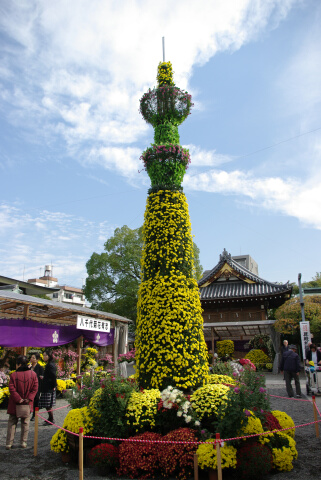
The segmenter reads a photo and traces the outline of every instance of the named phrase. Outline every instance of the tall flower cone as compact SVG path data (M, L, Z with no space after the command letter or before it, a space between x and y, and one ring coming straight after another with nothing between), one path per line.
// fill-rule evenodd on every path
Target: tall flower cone
M197 282L193 276L193 244L187 203L181 184L190 160L189 152L179 144L178 126L189 115L192 105L191 96L174 85L171 62L163 62L158 65L158 87L147 92L141 99L140 110L145 120L155 126L154 144L142 153L142 159L151 181L145 214L144 229L144 244L142 258L142 280L139 291L136 331L136 372L140 386L144 388L165 388L170 385L183 389L195 388L204 384L208 370L207 359L207 350L204 338L202 313Z

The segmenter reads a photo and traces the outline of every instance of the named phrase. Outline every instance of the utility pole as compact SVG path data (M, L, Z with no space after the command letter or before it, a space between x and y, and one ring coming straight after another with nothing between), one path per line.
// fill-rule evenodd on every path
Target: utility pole
M302 320L304 323L305 319L304 308L304 304L302 292L301 279L301 273L299 273L298 276L298 280L299 292L300 298L301 314Z

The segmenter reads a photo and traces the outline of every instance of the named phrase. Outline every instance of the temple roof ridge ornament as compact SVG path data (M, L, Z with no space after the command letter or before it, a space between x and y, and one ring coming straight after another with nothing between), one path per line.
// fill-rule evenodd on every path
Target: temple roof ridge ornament
M220 261L221 260L225 258L227 258L232 259L231 254L227 252L227 251L224 247L223 253L222 251L222 255L221 253L219 259L220 257Z

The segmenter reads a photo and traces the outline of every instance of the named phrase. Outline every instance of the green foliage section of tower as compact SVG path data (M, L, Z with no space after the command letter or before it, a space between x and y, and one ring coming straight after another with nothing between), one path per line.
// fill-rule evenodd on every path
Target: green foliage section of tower
M170 122L168 120L163 123L155 126L154 129L154 143L157 145L161 145L169 143L172 144L178 144L180 143L180 139L178 131L178 126L174 125Z
M170 185L180 187L187 167L190 162L189 150L181 147L180 145L174 144L156 145L154 144L143 152L142 156L140 157L144 164L146 170L151 179L152 187L161 186Z
M158 87L151 90L144 94L140 102L140 111L146 122L154 125L154 143L152 147L159 146L176 147L177 150L182 150L179 141L178 125L184 121L189 114L193 105L191 96L185 91L183 91L176 87L173 80L173 72L171 62L163 62L158 65L158 72L157 77ZM189 162L182 156L171 154L164 158L163 152L155 152L153 156L149 155L146 162L146 154L149 149L143 153L142 159L151 181L152 187L152 191L157 191L157 188L161 189L168 188L172 190L179 190L186 170ZM184 151L189 155L188 150Z
M165 388L169 385L176 386L185 390L203 385L208 372L207 351L202 328L203 322L197 282L193 278L193 250L191 228L185 194L176 191L161 190L148 196L144 226L144 245L142 261L142 282L139 290L138 311L136 331L136 369L139 385L144 388Z

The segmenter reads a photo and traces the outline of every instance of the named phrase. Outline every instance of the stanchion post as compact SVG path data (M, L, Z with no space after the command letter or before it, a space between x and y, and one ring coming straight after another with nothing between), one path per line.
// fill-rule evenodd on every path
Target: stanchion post
M222 470L221 459L220 442L217 442L216 444L217 460L217 464L218 480L222 480ZM218 433L216 433L216 440L220 440L220 434Z
M198 458L197 454L194 454L194 480L198 480Z
M313 394L312 398L314 414L314 420L317 421L318 421L317 411L315 397ZM316 436L318 439L319 435L319 427L318 423L315 423Z
M79 430L79 457L78 461L79 465L79 480L83 480L83 427L80 427Z
M35 410L35 418L34 441L34 456L37 456L38 438L38 428L39 416L38 418L39 407L36 407Z

